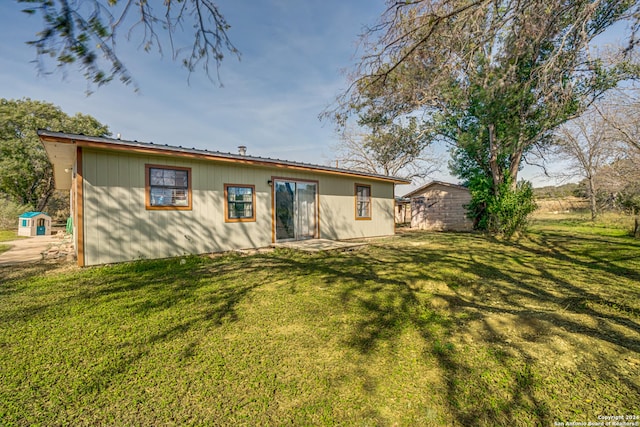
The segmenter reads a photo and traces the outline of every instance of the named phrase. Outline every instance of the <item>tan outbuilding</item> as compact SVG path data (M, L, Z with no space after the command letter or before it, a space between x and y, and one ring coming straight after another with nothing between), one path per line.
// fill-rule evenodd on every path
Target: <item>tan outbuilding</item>
M468 189L459 185L437 181L433 181L405 195L404 199L411 199L411 227L420 229L435 230L467 231L473 229L473 221L467 217L466 205L472 200Z
M79 265L92 265L146 258L156 258L264 247L281 242L319 238L337 240L388 235L394 234L394 184L407 184L408 180L343 169L246 155L246 148L235 154L107 138L42 131L38 133L53 166L56 188L70 190L76 251Z

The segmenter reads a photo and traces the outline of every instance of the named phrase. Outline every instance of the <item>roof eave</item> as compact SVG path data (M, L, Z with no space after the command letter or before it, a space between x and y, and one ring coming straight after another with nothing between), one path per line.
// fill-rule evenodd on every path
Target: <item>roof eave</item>
M423 192L430 187L436 185L441 185L454 188L464 189L469 190L465 187L457 184L449 183L442 181L434 180L402 196L404 198L410 198L415 195Z
M152 143L143 143L136 141L130 141L101 137L95 137L42 130L38 130L38 134L42 142L53 142L67 144L74 144L80 147L101 148L110 150L135 152L143 154L178 155L188 158L198 158L208 160L246 164L269 167L278 167L337 175L356 177L399 184L410 184L410 180L394 177L371 174L364 172L303 163L276 159L236 155L230 153L212 152L205 150L191 149L180 147L156 145Z

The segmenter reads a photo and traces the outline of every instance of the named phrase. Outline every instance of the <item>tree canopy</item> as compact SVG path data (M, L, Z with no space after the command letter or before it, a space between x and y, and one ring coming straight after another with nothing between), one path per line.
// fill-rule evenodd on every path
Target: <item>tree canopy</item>
M99 136L110 136L109 128L91 116L79 113L70 117L58 107L50 103L28 99L14 100L0 99L0 194L20 205L28 205L33 209L40 211L44 209L54 190L52 168L37 135L37 129L44 129L73 133L80 133Z
M161 2L130 0L86 0L82 2L67 0L15 0L25 6L24 12L30 15L39 15L43 22L42 28L28 44L36 49L40 71L46 71L45 61L51 59L61 68L76 63L91 84L103 85L117 78L126 84L135 83L133 77L117 54L116 46L121 31L129 27L125 37L128 41L139 28L141 46L146 52L156 48L162 54L164 45L169 44L174 61L178 59L190 74L200 65L210 78L211 64L216 65L216 74L226 52L239 57L239 52L228 37L227 32L230 28L217 3L211 0L165 0ZM175 36L187 28L193 31L191 48L179 46Z
M581 114L588 106L622 81L638 77L639 69L635 53L635 26L629 28L628 44L601 49L594 48L595 40L614 24L635 19L639 12L638 2L613 0L583 0L567 1L545 0L419 0L407 2L391 2L380 23L365 34L365 52L355 71L350 89L339 98L334 117L340 125L345 125L350 117L383 122L409 115L418 116L438 130L437 137L452 145L452 171L470 185L487 186L494 199L499 200L508 192L517 190L518 172L527 153L538 144L549 144L555 127ZM488 210L480 208L475 214L484 216Z

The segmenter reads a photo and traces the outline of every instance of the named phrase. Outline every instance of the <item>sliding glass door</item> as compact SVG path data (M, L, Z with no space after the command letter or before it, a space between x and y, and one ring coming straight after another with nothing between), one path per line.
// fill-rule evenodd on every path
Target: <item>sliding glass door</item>
M276 241L299 240L309 239L317 237L317 229L318 225L317 216L317 184L312 182L285 180L274 180L273 184L274 188L274 207L275 235Z

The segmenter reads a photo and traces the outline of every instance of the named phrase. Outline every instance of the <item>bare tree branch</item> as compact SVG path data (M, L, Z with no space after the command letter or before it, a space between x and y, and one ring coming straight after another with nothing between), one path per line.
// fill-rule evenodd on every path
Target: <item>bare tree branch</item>
M439 167L444 162L431 153L424 141L429 140L424 129L409 133L402 133L396 129L393 134L389 133L377 134L366 133L354 129L344 130L341 136L341 142L333 147L339 165L349 168L377 174L400 177L408 179L421 181L439 171ZM392 148L378 142L380 138L386 139L392 136L397 144Z

